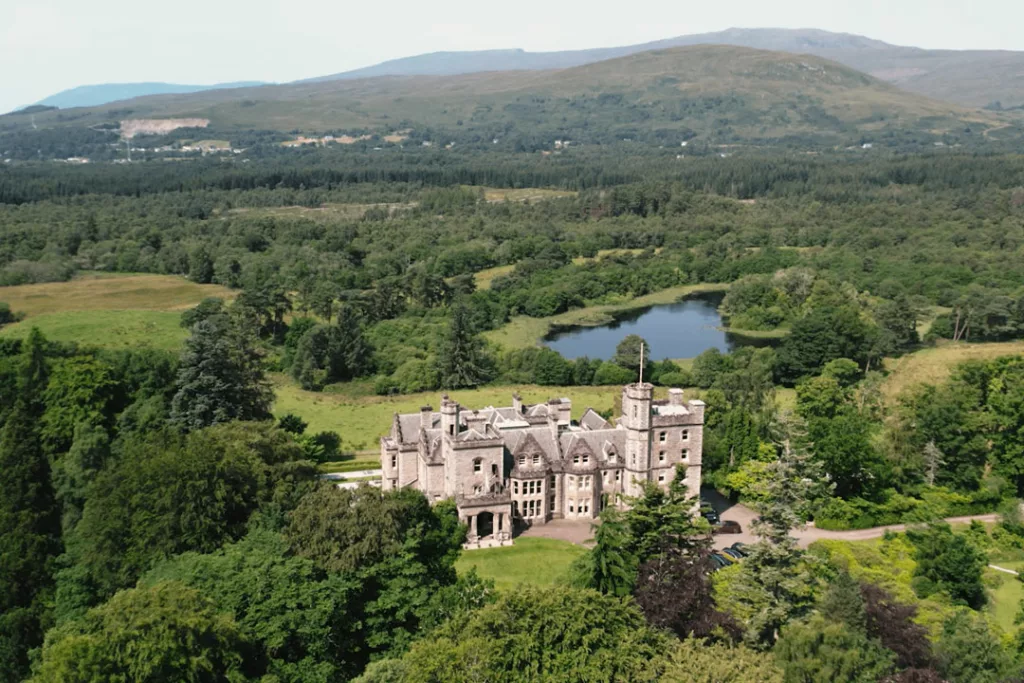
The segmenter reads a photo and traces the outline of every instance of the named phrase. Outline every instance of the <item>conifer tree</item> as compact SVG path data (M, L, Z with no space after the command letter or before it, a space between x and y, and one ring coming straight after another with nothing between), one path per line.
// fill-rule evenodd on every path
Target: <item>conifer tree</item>
M441 387L447 389L465 388L477 386L488 380L488 371L481 341L474 333L468 309L461 303L457 303L452 308L449 328L439 350L438 358Z
M217 316L195 324L182 355L176 383L177 390L171 402L171 421L184 430L190 431L233 420L261 420L269 418L273 393L264 376L261 355L253 344L251 338L225 316Z
M60 518L51 482L49 462L41 446L38 428L42 410L41 396L48 380L44 353L45 342L38 330L33 330L25 346L19 370L18 397L0 435L0 681L21 681L28 673L28 650L41 644L47 618L47 605L52 587L51 575L53 559L60 553Z

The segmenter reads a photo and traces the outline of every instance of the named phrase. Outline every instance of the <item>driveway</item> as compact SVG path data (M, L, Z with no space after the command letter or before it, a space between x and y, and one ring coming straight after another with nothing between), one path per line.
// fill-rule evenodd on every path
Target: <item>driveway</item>
M736 542L751 543L757 540L751 532L751 523L758 517L755 511L741 504L732 502L714 490L704 489L701 495L704 501L711 504L719 514L722 520L730 520L738 522L743 529L743 533L730 535L715 535L714 547L719 549L727 547ZM847 531L834 531L819 529L812 526L806 526L792 530L792 534L797 540L799 546L805 548L815 541L825 539L851 541L867 540L882 537L887 531L898 532L906 531L908 524L894 525ZM974 520L985 522L998 522L998 514L985 514L981 515L948 518L944 521L952 524L959 523L969 523Z

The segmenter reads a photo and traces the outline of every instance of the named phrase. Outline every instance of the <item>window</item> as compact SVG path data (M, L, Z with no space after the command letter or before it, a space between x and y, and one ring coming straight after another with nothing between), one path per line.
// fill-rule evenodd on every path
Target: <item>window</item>
M667 441L667 432L663 431L659 433L659 441L663 443Z
M585 465L589 464L589 455L583 455L582 458L582 463Z
M575 477L571 476L567 476L567 485L571 488L575 487Z
M574 507L573 503L570 503L568 507L570 513L573 513L574 511Z
M517 495L518 495L519 491L519 482L517 481L513 481L513 493Z
M474 485L474 494L475 494L479 495L482 491L482 487L480 485L476 485L475 487Z
M454 435L455 431L455 426L453 425L449 425L449 433L450 435Z
M684 460L688 458L689 454L689 450L685 448L681 450L681 456Z
M512 502L513 510L513 515L515 516L519 516L519 508L518 501L514 501Z
M553 489L557 486L556 476L551 476L550 479L550 488Z
M613 451L611 451L608 455L608 459L610 463L615 463L617 460L617 454Z
M573 461L575 465L579 465L580 463L580 456L579 454L575 454L573 458Z
M491 472L492 476L498 476L498 468L497 464L492 464L491 468Z
M518 464L520 467L524 467L526 463L526 457L524 456L519 456L518 460Z
M540 463L540 455L538 454L534 454L533 457L533 465L537 467Z
M638 408L635 404L633 407L633 417L636 418L638 417Z
M664 483L666 478L664 473L660 473L658 477L658 481L661 483Z
M621 470L617 470L615 473L615 481L620 483L621 479Z
M689 430L687 429L683 429L681 433L681 439L685 441L685 440L689 440Z
M393 468L397 468L398 460L397 455L392 455L391 458L391 467Z
M473 469L474 473L480 473L482 469L482 461L479 457L473 461Z
M666 454L665 451L660 451L659 454L659 462L664 462L666 458Z

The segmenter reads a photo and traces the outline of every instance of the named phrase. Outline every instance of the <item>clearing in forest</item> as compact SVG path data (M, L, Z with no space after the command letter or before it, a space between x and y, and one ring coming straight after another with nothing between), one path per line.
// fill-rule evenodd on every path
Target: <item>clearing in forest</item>
M171 350L177 350L188 333L179 326L181 311L188 309L208 297L234 298L235 291L216 285L200 285L180 277L163 275L136 275L89 273L67 282L0 287L0 300L9 304L12 310L26 315L22 322L4 327L0 332L0 336L19 338L27 336L32 327L38 327L49 340L64 342L75 342L113 348L126 348L141 346Z
M1024 341L991 343L957 343L947 342L933 348L926 348L899 358L886 360L885 367L889 374L883 386L883 392L887 402L892 403L907 389L920 384L941 384L949 377L957 365L970 360L989 360L1004 356L1024 354Z

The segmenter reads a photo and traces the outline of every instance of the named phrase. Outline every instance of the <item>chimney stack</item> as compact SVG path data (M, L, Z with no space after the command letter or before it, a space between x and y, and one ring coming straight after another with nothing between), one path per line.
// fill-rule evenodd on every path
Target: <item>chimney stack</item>
M430 429L432 426L432 406L427 405L420 408L420 424L422 429Z
M521 398L517 391L512 394L512 406L514 410L517 415L521 415L523 411L523 407Z
M684 393L682 389L678 388L670 388L668 392L670 405L677 406L682 406Z

